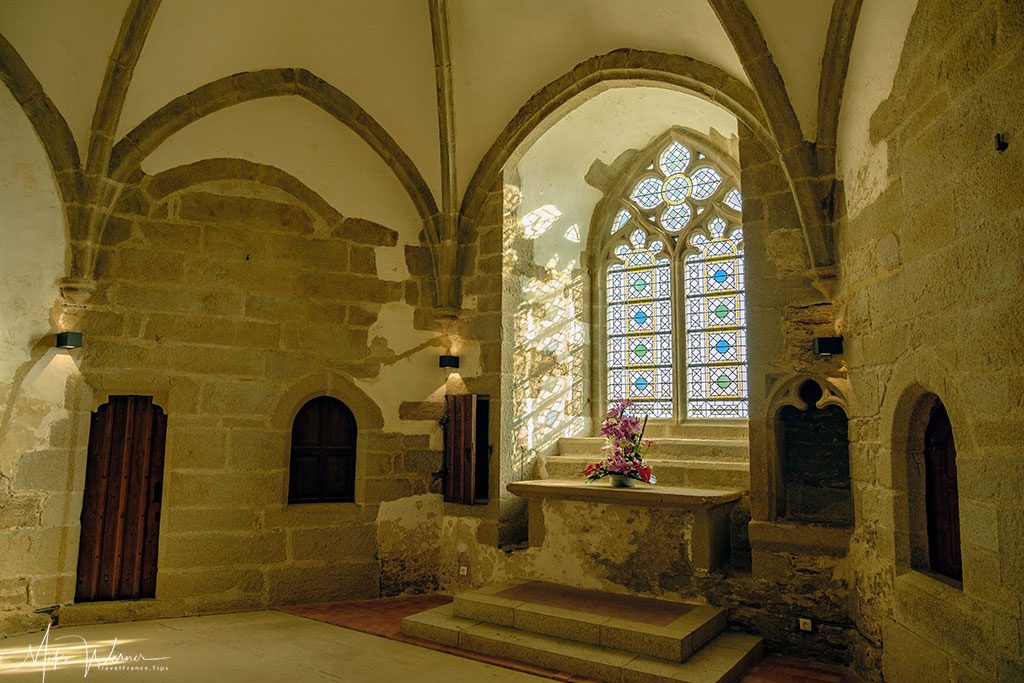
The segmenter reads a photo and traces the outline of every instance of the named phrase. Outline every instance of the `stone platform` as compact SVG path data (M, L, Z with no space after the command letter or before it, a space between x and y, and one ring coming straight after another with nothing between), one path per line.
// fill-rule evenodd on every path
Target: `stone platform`
M714 683L737 681L761 656L764 641L759 636L723 632L727 618L723 610L705 605L653 599L589 590L524 579L484 587L455 597L454 603L407 617L402 624L404 634L480 653L504 657L602 681Z

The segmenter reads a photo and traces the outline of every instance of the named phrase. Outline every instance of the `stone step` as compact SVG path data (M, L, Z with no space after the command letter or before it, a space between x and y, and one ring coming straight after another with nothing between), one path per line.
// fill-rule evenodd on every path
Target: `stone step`
M714 461L731 462L749 462L749 446L746 440L719 439L665 438L656 440L645 455L645 459ZM596 458L600 458L607 441L602 437L565 437L558 440L558 453L562 455L587 455Z
M654 439L669 438L685 438L726 439L748 441L748 421L721 421L704 420L697 422L689 422L680 424L649 423L644 436Z
M570 587L546 582L517 579L456 595L453 604L454 616L594 645L600 645L638 654L681 662L724 629L727 616L723 610L711 606L667 601Z
M665 460L648 458L644 460L652 469L659 485L701 488L717 488L749 490L750 483L749 464L745 462L705 461L693 460ZM542 479L583 479L583 471L586 465L599 460L601 455L594 456L580 455L559 455L536 458L536 477Z
M639 683L734 683L761 658L764 640L758 636L722 632L682 663L640 655L613 648L570 640L456 616L453 604L435 608L403 619L403 632L407 635L483 654L501 657L601 681Z

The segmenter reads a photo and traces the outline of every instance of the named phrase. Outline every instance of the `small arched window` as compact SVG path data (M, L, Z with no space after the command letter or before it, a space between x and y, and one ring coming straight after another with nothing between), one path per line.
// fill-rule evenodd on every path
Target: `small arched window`
M298 412L293 422L288 503L297 503L353 501L354 495L357 425L351 410L341 402L331 397L321 396L306 403Z
M931 571L962 582L962 572L956 455L951 424L946 410L941 401L936 400L929 417L924 436L925 486L925 499L927 515L928 552Z

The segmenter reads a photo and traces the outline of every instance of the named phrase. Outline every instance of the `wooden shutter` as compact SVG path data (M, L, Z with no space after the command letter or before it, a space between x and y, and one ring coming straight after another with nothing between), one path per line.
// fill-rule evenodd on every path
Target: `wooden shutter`
M489 397L484 394L446 395L445 446L445 476L444 499L449 502L464 504L473 504L487 501L488 497L490 446L488 442Z
M155 595L164 449L166 434L166 414L147 396L114 396L92 415L82 515L76 594L76 601L86 601L151 597Z
M931 570L962 582L962 559L961 554L956 456L951 424L944 406L940 402L933 410L925 434L926 500L928 523L929 557Z

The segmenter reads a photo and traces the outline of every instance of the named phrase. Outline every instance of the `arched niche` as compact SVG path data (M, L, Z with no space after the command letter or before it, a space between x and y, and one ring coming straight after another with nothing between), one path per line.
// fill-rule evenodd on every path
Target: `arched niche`
M813 378L805 378L798 382L793 382L782 405L777 410L775 424L779 476L776 514L781 521L844 527L852 526L854 517L850 474L848 418L836 395L827 390L827 384Z
M908 560L910 568L927 573L945 582L962 586L963 576L959 513L959 492L957 472L955 430L945 404L936 394L925 392L917 397L907 419L903 456L907 507L904 512L909 531Z

